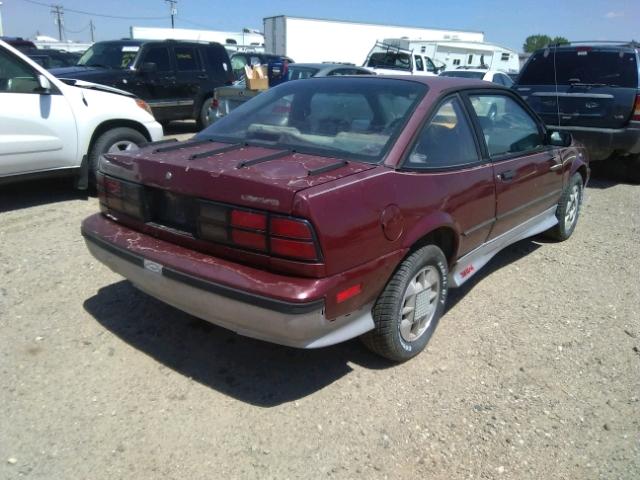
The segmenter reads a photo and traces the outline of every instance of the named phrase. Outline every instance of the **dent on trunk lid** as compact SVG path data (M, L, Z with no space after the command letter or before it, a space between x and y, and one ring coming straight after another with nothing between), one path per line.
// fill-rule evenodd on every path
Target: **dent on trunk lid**
M239 146L235 149L200 158L190 158L195 155L222 148L231 144L216 142L201 143L190 146L187 141L181 149L178 144L167 152L152 146L127 155L107 155L108 162L101 163L103 172L125 179L177 193L211 200L257 208L262 208L290 214L294 196L298 191L371 169L375 166L358 162L345 162L339 158L298 153L272 148L252 146ZM251 164L251 161L269 157L275 157L263 162ZM249 162L246 167L241 164Z

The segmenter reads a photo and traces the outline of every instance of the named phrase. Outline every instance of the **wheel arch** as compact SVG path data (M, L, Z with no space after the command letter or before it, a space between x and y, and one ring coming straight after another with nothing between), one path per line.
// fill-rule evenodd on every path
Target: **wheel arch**
M460 235L454 221L449 215L440 212L432 216L426 217L419 221L405 237L403 246L408 249L407 256L426 245L431 244L438 246L443 252L450 267L457 257Z
M90 173L89 162L89 155L98 138L107 131L116 128L131 128L142 134L148 141L152 140L149 131L140 123L133 120L123 119L110 119L102 122L95 127L88 143L83 146L82 152L82 157L79 176L77 180L77 188L82 189L86 189L89 184L89 177Z
M112 120L108 120L101 123L94 129L90 140L84 153L88 155L99 137L107 131L116 128L132 128L140 133L149 141L151 141L151 136L147 129L140 123L132 120L122 119L114 119Z

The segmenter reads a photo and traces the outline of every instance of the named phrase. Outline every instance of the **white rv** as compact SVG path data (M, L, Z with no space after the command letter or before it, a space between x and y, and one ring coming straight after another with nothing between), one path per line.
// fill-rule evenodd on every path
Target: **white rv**
M517 73L519 69L519 58L517 52L491 43L481 42L450 40L442 41L387 38L377 42L365 60L364 66L374 69L378 73L386 73L424 75L434 71L449 70L460 68L481 68L500 71L507 73Z

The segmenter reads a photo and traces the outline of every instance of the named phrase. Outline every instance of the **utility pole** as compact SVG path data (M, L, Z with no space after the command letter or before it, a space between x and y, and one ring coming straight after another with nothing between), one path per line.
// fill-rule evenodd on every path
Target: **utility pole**
M63 9L64 7L60 5L51 5L51 13L56 16L56 23L58 26L59 35L59 39L62 43L63 39L63 19L64 13Z
M0 10L0 36L3 36L3 28L2 19L1 8ZM2 6L3 2L0 1L0 7Z
M94 43L94 36L95 26L93 22L93 20L90 20L89 28L90 27L91 42Z
M171 29L175 28L174 19L174 18L177 14L177 9L176 5L178 0L165 0L169 5L170 6L171 24Z

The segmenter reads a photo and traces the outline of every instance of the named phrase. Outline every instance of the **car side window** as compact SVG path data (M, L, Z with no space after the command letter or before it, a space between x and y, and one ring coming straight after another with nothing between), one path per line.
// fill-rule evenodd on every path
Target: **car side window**
M425 57L425 59L427 67L427 71L430 72L436 72L437 69L435 65L431 60L429 57Z
M27 65L3 49L0 49L0 92L15 93L35 93L39 87L36 72Z
M500 74L501 77L504 85L509 88L513 86L514 82L509 76L504 74Z
M491 157L527 152L540 148L543 144L543 138L537 123L532 116L513 99L507 95L483 94L469 96L472 105L481 127L488 150Z
M414 55L415 62L417 71L424 71L424 65L422 57L418 55Z
M493 74L493 82L498 84L500 85L504 85L504 83L501 75L497 73L495 74Z
M433 168L445 168L472 164L478 162L478 155L471 128L465 116L460 100L454 96L441 105L434 116L419 134L418 140L409 156L406 167L426 169Z
M164 72L171 71L171 66L169 53L168 48L164 47L150 47L146 52L144 58L143 63L155 63L157 68L157 72Z
M200 70L200 63L198 58L196 49L193 47L176 47L174 48L176 63L176 67L177 71L195 71Z

